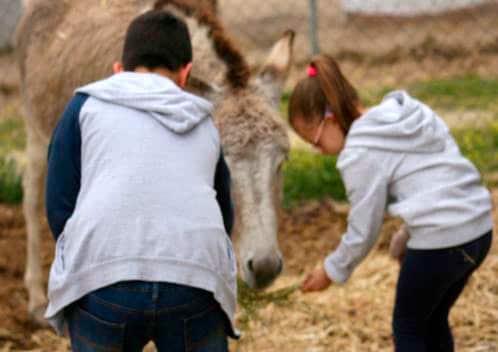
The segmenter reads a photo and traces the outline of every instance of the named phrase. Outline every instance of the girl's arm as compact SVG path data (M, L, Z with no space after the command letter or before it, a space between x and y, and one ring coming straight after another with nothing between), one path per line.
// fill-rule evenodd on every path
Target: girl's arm
M370 152L365 149L353 149L343 153L337 165L341 172L351 206L348 221L347 231L343 236L339 245L333 253L325 259L325 270L327 274L333 281L341 283L347 281L357 265L364 259L376 242L383 220L387 202L389 179L382 157L383 152L378 151Z

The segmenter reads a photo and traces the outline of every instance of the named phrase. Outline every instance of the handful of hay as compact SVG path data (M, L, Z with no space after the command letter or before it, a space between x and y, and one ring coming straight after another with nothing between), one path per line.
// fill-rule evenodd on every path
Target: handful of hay
M258 291L251 288L239 278L238 281L238 301L241 313L239 321L242 325L246 325L251 319L257 318L257 312L271 303L278 305L285 304L290 300L290 296L299 289L300 284L295 284L276 290L267 292L263 291Z

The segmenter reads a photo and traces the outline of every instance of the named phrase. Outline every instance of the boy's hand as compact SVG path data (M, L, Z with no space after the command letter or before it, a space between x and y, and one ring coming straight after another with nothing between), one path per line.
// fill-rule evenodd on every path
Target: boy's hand
M321 291L327 289L331 285L331 281L325 271L325 270L322 264L321 266L315 269L309 274L301 285L301 291L306 293L308 292Z

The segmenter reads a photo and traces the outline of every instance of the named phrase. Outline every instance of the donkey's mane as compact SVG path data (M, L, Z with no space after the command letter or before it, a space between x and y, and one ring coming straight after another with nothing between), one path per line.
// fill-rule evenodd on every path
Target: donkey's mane
M235 89L247 87L250 75L250 71L249 67L241 53L231 40L226 34L223 26L212 11L198 2L194 2L190 0L157 0L154 5L154 9L159 10L168 5L172 5L182 11L188 16L193 16L200 24L205 25L209 28L209 34L212 39L214 49L217 55L227 66L226 79L229 85Z

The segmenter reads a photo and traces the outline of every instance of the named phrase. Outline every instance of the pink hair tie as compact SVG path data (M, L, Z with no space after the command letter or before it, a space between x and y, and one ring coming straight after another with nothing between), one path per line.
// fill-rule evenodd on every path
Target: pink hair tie
M309 65L307 69L308 77L315 77L317 74L317 68L313 66Z

